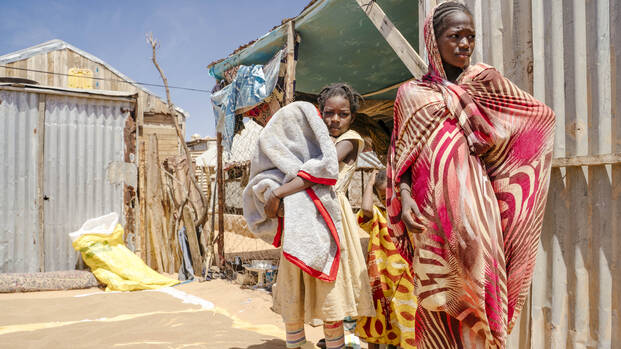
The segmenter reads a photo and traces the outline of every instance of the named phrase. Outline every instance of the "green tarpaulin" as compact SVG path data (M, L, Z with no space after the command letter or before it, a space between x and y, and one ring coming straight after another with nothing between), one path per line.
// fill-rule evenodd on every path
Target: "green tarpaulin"
M342 81L349 83L362 94L371 93L402 82L412 77L408 70L359 6L355 0L318 0L311 4L295 18L295 30L301 37L298 61L296 69L296 92L317 94L323 86L331 82ZM281 25L246 47L224 59L209 65L210 73L220 80L226 70L240 64L264 64L280 49L285 46L286 36L286 26ZM377 0L377 4L382 8L388 17L414 48L418 48L418 0ZM395 99L396 88L370 97L366 99Z

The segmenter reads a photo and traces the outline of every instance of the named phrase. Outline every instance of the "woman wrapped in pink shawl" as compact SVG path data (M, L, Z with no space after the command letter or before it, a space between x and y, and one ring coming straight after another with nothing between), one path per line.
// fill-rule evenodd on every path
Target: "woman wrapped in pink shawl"
M429 73L421 79L404 84L399 90L395 103L394 128L389 156L387 203L390 230L403 256L411 262L419 305L416 316L416 343L419 348L505 348L507 336L517 319L530 287L547 195L553 143L554 112L515 85L494 68L485 64L470 65L470 57L474 49L475 33L472 15L464 5L448 1L435 8L425 22L424 32L429 61Z

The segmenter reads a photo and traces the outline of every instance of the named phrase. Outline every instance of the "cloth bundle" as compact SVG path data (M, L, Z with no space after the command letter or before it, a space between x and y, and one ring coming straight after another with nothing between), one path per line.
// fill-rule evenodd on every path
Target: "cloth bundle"
M284 257L312 276L325 281L335 281L340 258L340 243L342 236L341 216L336 195L331 187L336 183L338 176L338 161L335 146L319 113L315 106L307 102L294 102L280 109L271 119L260 134L257 150L251 161L250 180L244 191L244 216L251 231L258 237L272 243L277 247L282 246ZM288 196L284 198L284 217L269 219L264 212L265 202L272 190L296 177L297 175L316 184L305 190Z

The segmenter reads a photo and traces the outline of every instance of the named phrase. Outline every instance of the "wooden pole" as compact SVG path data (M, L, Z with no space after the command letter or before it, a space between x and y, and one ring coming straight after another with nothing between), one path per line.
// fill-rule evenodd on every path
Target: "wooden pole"
M39 94L37 134L38 133L37 171L37 192L38 214L38 239L39 271L44 273L45 269L45 241L44 234L45 230L44 223L45 216L44 213L44 209L46 197L44 193L44 166L45 130L45 119L46 97L44 94Z
M192 216L191 209L186 205L183 211L183 219L184 225L186 229L186 234L190 251L192 264L194 275L198 276L202 276L202 269L201 256L197 232L194 225L194 221Z
M147 186L146 190L147 194L146 203L147 201L147 211L150 234L153 250L158 271L163 272L174 272L170 268L169 256L167 247L168 243L166 236L166 219L162 202L161 174L159 166L158 145L156 136L152 134L149 137L148 153L146 161L147 175L146 182Z
M552 161L552 167L566 167L589 166L593 166L610 165L617 164L621 163L621 153L611 153L609 154L592 155L584 156L578 156L563 158L554 158Z
M207 253L204 263L205 267L205 273L208 273L210 267L212 263L212 259L215 258L214 247L215 226L216 212L215 207L217 192L216 193L217 187L217 180L216 183L216 187L211 193L211 201L212 199L211 208L211 222L210 233L206 239L207 243L207 246L209 253ZM206 228L202 231L205 232ZM217 177L217 171L216 174Z
M285 90L285 105L293 102L295 93L295 77L296 73L295 54L295 31L294 29L295 23L292 19L291 21L287 22L287 49Z
M218 241L218 252L219 258L218 262L220 267L224 267L224 214L225 202L224 197L225 193L224 186L223 160L222 157L223 153L222 140L222 135L219 131L217 134L217 175L218 197L218 226L219 230Z
M150 260L147 248L147 213L146 170L146 144L143 137L140 137L139 143L138 154L139 174L138 172L139 182L138 186L139 206L138 208L139 212L139 224L136 243L136 254L146 262L150 266ZM143 127L139 126L140 130Z
M356 0L359 6L372 22L407 68L415 78L421 78L427 71L427 66L410 44L390 20L375 0Z
M144 115L142 102L145 98L141 98L140 93L137 92L135 108L137 124L136 125L136 152L137 158L136 162L138 170L138 186L136 191L138 216L135 220L135 233L136 237L135 246L135 252L137 256L141 258L146 262L145 253L145 246L144 242L145 238L145 212L146 208L144 187L145 185L145 170L144 161L146 153L144 148L145 146L142 135L144 122Z

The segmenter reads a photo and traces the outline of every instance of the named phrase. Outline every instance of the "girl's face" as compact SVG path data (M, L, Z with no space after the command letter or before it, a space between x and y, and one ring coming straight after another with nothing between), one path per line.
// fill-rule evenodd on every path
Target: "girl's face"
M468 67L470 63L470 58L473 52L475 44L475 33L474 24L471 16L463 12L453 12L444 19L443 27L446 28L437 38L437 43L443 63L459 68L464 69Z
M387 185L386 181L383 182L375 185L376 194L381 203L385 205L386 203L386 189Z
M333 137L338 137L349 130L354 118L350 110L350 103L344 96L334 96L326 100L322 113L323 119L329 131L329 134Z

